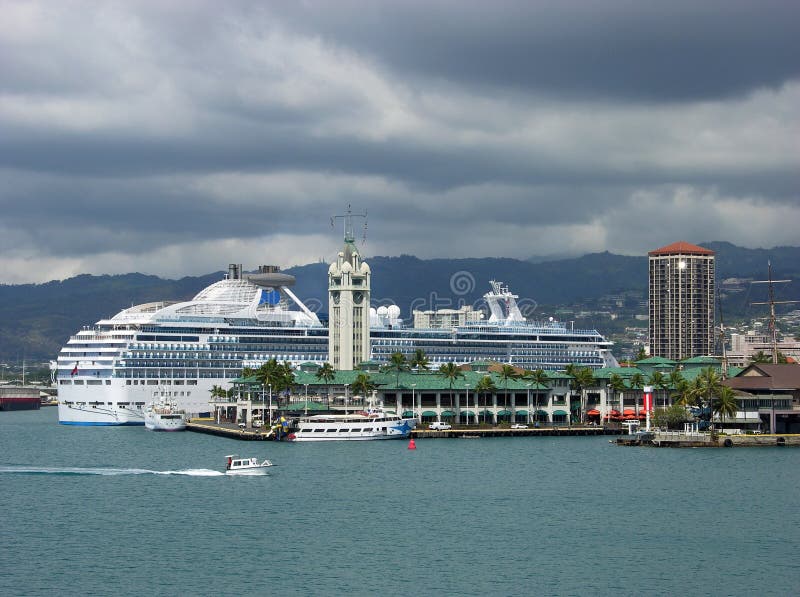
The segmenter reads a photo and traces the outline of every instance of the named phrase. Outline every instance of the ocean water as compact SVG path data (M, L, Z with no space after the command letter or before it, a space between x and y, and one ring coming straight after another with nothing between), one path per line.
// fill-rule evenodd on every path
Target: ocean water
M650 449L613 446L607 438L515 438L463 440L417 440L417 451L408 450L406 441L303 444L241 442L193 433L151 433L142 428L78 428L58 425L55 408L0 414L0 595L752 595L794 595L800 590L800 570L796 561L800 546L800 450L792 448L724 449ZM276 465L267 477L236 478L223 476L225 454L270 458Z

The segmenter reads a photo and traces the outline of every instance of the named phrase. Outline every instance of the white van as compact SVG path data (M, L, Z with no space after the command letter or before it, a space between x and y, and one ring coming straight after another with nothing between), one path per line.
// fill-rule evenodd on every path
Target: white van
M449 430L453 427L448 423L440 421L435 421L430 424L428 428L431 430Z

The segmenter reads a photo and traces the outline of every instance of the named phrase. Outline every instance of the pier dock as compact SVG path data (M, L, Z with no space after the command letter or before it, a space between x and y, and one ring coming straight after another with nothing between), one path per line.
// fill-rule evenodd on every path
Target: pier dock
M243 428L234 423L218 423L209 419L193 419L187 422L186 430L190 431L245 441L265 441L274 439L274 435L270 430L258 429L249 429Z
M713 437L708 433L700 432L688 433L677 431L653 431L621 436L616 441L617 445L686 448L698 448L763 447L800 446L800 434L747 434L717 435Z
M411 433L411 437L418 439L467 439L509 437L581 436L621 435L622 431L617 428L606 428L598 426L566 426L562 427L545 427L524 429L496 428L468 428L444 430L414 429ZM210 419L193 419L187 423L187 431L190 431L245 441L270 441L275 439L273 433L262 429L252 429L242 428L234 423L217 423Z

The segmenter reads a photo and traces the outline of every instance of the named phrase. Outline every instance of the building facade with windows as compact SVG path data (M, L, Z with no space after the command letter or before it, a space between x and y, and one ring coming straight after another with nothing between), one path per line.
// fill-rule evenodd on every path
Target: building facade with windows
M678 242L649 252L649 320L650 352L652 356L681 360L697 356L710 355L714 353L715 287L715 256L714 251L685 242Z

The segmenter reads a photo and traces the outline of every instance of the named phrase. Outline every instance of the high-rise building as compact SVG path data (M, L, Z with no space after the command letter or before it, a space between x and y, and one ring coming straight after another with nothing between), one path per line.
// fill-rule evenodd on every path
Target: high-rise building
M712 250L681 241L649 252L649 326L651 355L677 360L713 354L714 350L715 290L715 256Z
M337 261L329 266L329 335L328 339L329 357L332 366L337 370L353 370L361 363L370 359L370 280L371 272L367 263L362 261L354 240L350 218L348 213L345 230L345 242L343 250L338 253Z

